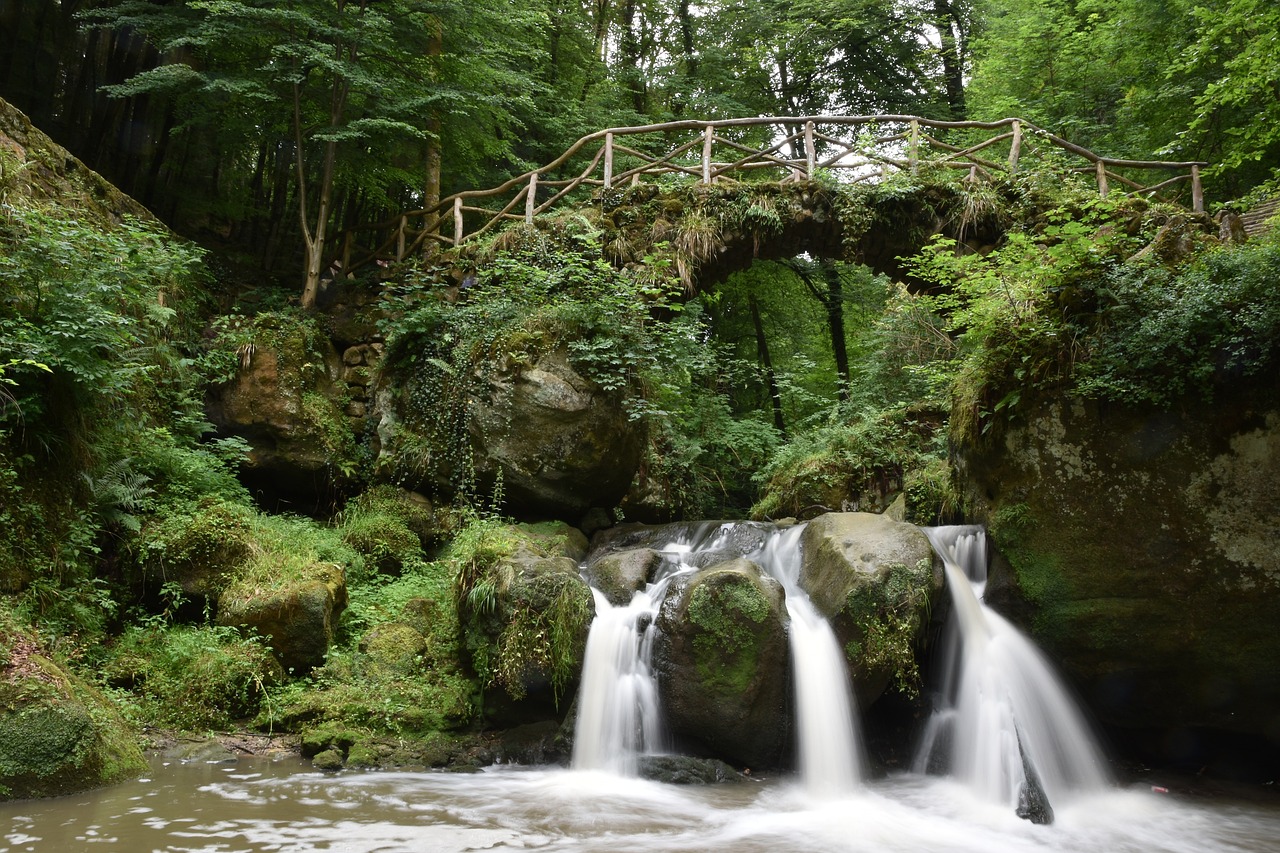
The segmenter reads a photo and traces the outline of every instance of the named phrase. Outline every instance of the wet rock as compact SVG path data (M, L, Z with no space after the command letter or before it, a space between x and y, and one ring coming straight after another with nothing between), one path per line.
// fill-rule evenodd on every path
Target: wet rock
M662 555L648 547L607 553L585 566L584 574L592 586L599 590L613 606L626 605L636 592L643 589L663 560Z
M698 785L728 783L739 783L745 781L744 776L727 763L719 760L676 755L663 755L661 756L642 756L639 761L639 773L642 778L667 784L688 785Z
M932 549L925 535L915 526L873 513L830 513L810 521L801 538L803 558L799 580L820 613L828 618L846 654L850 677L863 708L875 701L894 678L905 687L913 687L917 672L915 650L926 627L931 600L942 591L942 575L934 566Z
M703 745L708 752L747 766L779 766L790 743L789 652L782 587L762 573L755 563L739 558L675 581L657 617L660 633L653 654L666 721L675 735Z
M315 755L312 760L313 766L318 770L330 772L338 771L344 768L345 764L345 759L342 753L335 749L327 749Z
M1172 750L1176 732L1198 729L1249 735L1273 749L1280 741L1280 669L1268 663L1280 659L1280 633L1274 629L1280 598L1280 393L1270 378L1216 389L1212 404L1187 399L1170 411L1069 399L1024 400L1018 421L995 443L956 448L971 503L990 524L990 538L997 551L986 600L1030 632L1103 723L1143 732L1169 731L1170 737L1152 738L1157 750ZM1183 762L1187 756L1169 751L1166 757Z

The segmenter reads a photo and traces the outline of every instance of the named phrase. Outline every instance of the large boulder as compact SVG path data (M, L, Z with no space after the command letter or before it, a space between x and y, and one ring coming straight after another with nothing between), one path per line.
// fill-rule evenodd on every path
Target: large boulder
M579 518L593 506L615 506L627 489L639 464L642 447L642 431L629 417L618 394L605 391L573 370L565 353L558 351L541 356L532 366L512 366L490 378L488 395L474 402L468 422L478 477L492 481L501 471L506 498L514 508L560 517Z
M120 781L145 771L146 762L129 727L102 695L49 659L30 635L0 627L0 801L63 795Z
M574 370L565 351L557 350L534 357L505 359L488 373L465 378L431 373L442 369L434 362L401 364L387 373L375 396L380 476L422 489L447 495L461 489L487 494L499 489L506 510L518 516L578 521L593 508L618 506L639 465L643 443L643 427L629 418L620 393L603 389Z
M240 578L225 589L218 600L217 624L243 627L265 637L281 665L295 674L304 674L324 662L341 614L347 603L346 577L343 569L336 564L314 563L292 577L278 579L267 585L254 579Z
M861 705L865 708L877 699L893 679L906 690L914 689L918 674L915 651L927 624L931 603L942 587L941 571L935 571L932 549L926 536L915 526L873 513L828 513L809 522L801 538L803 556L799 580L819 612L828 618L846 654L850 677Z
M790 664L783 588L751 561L738 558L675 579L662 605L658 616L659 638L655 644L654 659L665 717L673 734L726 759L745 766L768 767L782 764L791 741L789 692Z
M232 350L239 364L230 380L210 392L206 409L220 436L243 438L251 448L241 470L242 480L268 505L301 512L329 503L335 488L343 489L357 468L357 447L351 423L345 411L348 402L344 374L351 371L328 338L315 327L313 319L285 314L262 314L238 328L225 328L214 336L212 347Z
M1212 404L1189 400L1170 410L1105 405L1074 399L1023 401L1025 416L993 443L958 448L958 464L966 479L971 501L988 518L997 552L986 597L1031 631L1105 723L1164 732L1157 740L1193 750L1196 729L1251 734L1280 747L1280 637L1274 627L1280 607L1280 391L1271 379L1252 387L1218 388Z

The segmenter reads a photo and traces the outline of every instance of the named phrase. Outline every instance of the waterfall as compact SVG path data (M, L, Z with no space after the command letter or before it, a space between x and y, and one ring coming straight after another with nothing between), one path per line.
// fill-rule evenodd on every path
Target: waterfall
M952 526L924 530L943 562L955 611L942 659L946 667L939 706L928 724L913 769L922 773L945 767L983 799L1004 804L1035 820L1051 819L1051 805L1080 794L1104 789L1110 784L1103 756L1080 712L1046 659L1025 636L980 600L986 581L985 532L978 526Z
M816 795L834 795L847 793L855 788L863 776L861 738L843 653L828 621L814 607L808 595L799 585L800 555L799 541L804 526L795 526L772 534L759 551L748 556L783 585L790 622L789 634L795 691L796 726L800 776L806 787Z
M842 651L827 620L820 615L799 583L801 525L782 530L756 523L701 524L657 548L665 557L653 580L625 606L614 606L596 590L597 615L589 634L576 724L573 768L634 775L640 755L659 753L666 746L651 659L658 611L673 578L741 555L756 563L783 586L790 623L789 632L795 687L799 767L805 786L816 795L843 794L855 789L863 774L861 739Z

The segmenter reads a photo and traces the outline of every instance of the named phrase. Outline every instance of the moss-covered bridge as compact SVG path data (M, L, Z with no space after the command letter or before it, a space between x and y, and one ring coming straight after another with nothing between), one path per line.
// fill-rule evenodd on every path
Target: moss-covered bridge
M959 210L942 198L921 198L914 214L905 208L880 219L876 245L856 245L865 215L839 209L835 187L877 183L892 173L903 172L922 177L959 170L968 186L1002 184L1032 166L1052 166L1058 174L1085 173L1103 198L1114 192L1175 200L1197 212L1203 211L1202 162L1138 161L1104 157L1018 118L989 122L932 120L910 115L760 117L714 121L691 120L603 130L584 136L553 161L489 189L463 191L442 199L426 198L422 206L378 223L351 228L338 236L335 260L347 273L377 262L395 262L437 247L457 247L492 233L503 224L522 221L530 225L540 216L567 208L597 206L619 228L620 238L613 241L616 260L626 260L638 234L618 211L668 195L654 234L640 242L652 245L667 236L660 225L676 216L681 192L743 207L742 219L723 218L722 251L703 251L716 242L706 228L679 228L688 243L676 257L703 258L711 275L743 265L741 259L806 253L859 261L893 274L896 259L924 233L944 233L969 243L991 237L982 206L972 207L972 193Z

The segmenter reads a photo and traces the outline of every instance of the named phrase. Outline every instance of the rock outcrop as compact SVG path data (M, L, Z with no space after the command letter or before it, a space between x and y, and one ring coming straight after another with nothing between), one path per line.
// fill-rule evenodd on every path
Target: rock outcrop
M1169 741L1187 744L1195 727L1261 736L1280 746L1280 634L1273 629L1280 600L1280 396L1272 382L1256 386L1219 389L1212 404L1188 402L1175 409L1132 408L1067 399L1028 405L1025 417L991 446L959 448L958 461L974 503L985 511L998 552L986 598L1027 626L1104 722L1123 727L1183 732Z
M133 734L111 704L88 685L49 659L31 636L0 628L0 801L64 795L120 781L145 771L146 763Z
M219 599L217 619L219 624L246 628L266 638L274 654L288 673L303 674L323 663L337 626L338 619L347 602L346 580L342 568L334 564L316 563L298 577L264 586L241 578L225 589Z

